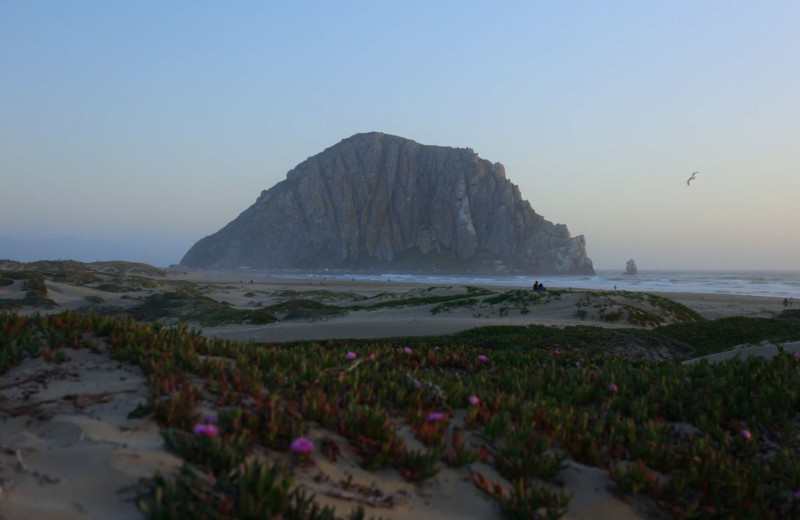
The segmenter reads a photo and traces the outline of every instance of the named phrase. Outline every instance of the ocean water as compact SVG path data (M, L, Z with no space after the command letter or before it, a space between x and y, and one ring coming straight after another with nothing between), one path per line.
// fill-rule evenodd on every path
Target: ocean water
M435 285L493 285L513 287L531 287L536 279L549 288L573 288L611 290L620 290L650 292L681 292L727 294L778 297L794 297L800 303L800 271L766 271L744 270L721 271L699 270L640 270L637 275L623 275L620 270L598 270L596 275L556 276L546 276L480 275L474 276L458 275L378 273L373 274L321 273L298 275L270 274L274 278L306 278L315 280L328 279L352 279L370 281L381 281L414 282Z

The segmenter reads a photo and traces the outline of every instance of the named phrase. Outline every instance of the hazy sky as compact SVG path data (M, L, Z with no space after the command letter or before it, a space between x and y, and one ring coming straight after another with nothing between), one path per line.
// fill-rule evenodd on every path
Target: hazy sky
M178 261L194 242L226 225L301 161L358 132L382 131L425 144L473 148L482 158L505 165L507 175L540 215L586 237L588 253L597 268L620 268L632 257L640 268L741 269L800 269L800 2L792 1L450 2L360 2L0 1L0 237L32 239L68 236L129 244L158 266ZM685 183L692 171L700 171L690 188Z

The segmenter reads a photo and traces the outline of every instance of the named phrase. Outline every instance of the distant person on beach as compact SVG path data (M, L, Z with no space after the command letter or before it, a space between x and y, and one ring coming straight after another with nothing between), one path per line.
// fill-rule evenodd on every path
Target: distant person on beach
M789 301L788 298L784 298L783 302L783 306L786 307L789 305Z
M539 282L540 281L536 280L533 285L533 290L536 291L539 289Z
M788 299L788 303L789 307L791 307L793 303L793 297L789 297Z

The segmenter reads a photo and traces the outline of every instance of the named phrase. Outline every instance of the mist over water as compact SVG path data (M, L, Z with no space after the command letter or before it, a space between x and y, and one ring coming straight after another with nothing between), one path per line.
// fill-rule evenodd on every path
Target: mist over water
M613 270L598 270L596 275L559 276L467 275L415 274L382 273L370 274L357 273L270 274L261 276L276 278L306 278L313 280L355 279L361 281L379 281L410 282L434 285L490 285L531 288L536 279L552 290L565 288L653 292L681 292L779 297L800 297L800 271L754 271L750 270L720 271L696 270L640 270L637 275L625 275Z

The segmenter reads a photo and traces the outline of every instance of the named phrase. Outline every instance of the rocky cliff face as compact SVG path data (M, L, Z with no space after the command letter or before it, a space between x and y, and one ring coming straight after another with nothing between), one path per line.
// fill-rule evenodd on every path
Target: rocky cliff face
M551 274L594 273L591 261L586 255L584 236L571 237L565 225L551 223L538 214L523 200L517 187L506 179L503 165L483 160L470 149L422 145L404 138L378 133L355 134L296 166L282 182L261 193L255 203L219 231L200 240L185 255L180 264L187 267L218 268L245 266L268 269L373 268L413 271L546 273Z

